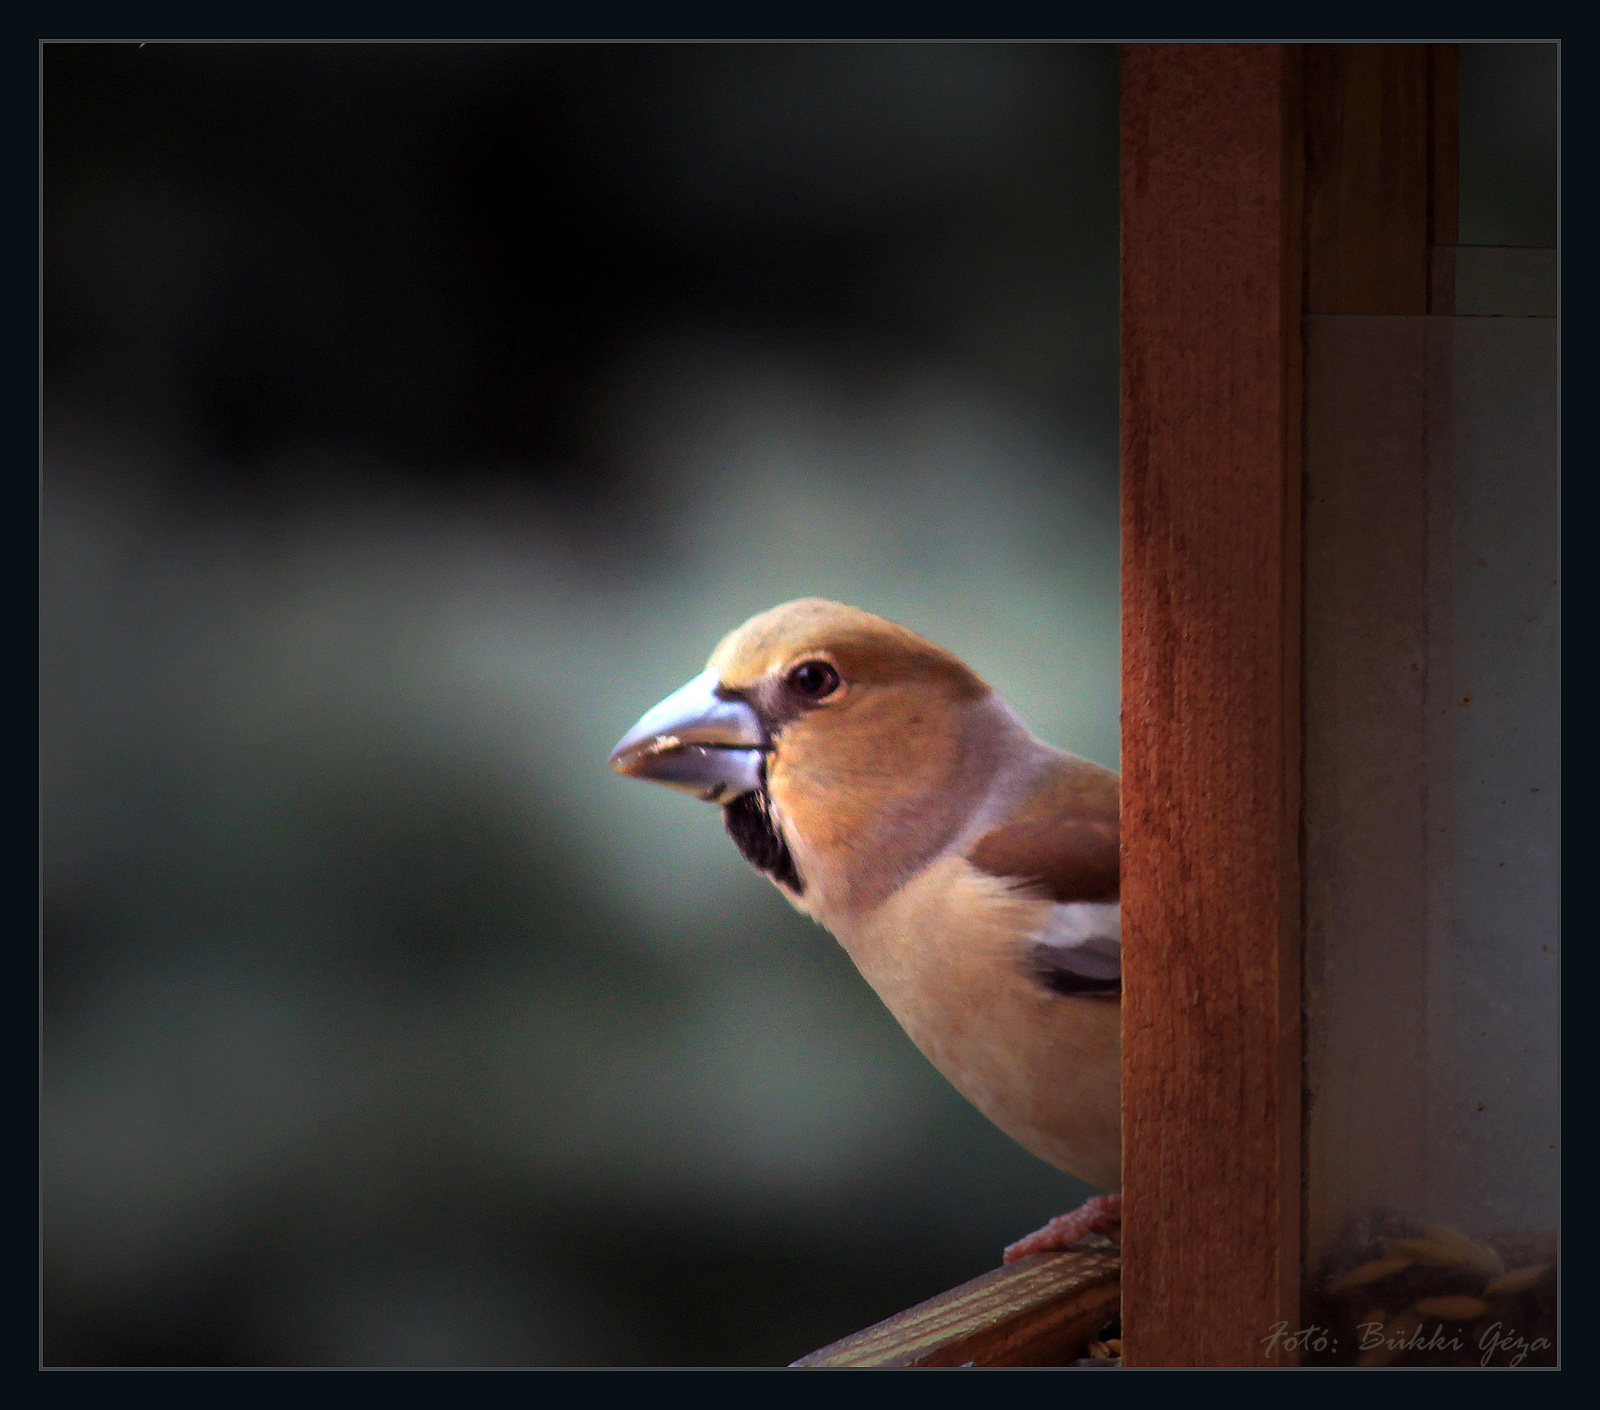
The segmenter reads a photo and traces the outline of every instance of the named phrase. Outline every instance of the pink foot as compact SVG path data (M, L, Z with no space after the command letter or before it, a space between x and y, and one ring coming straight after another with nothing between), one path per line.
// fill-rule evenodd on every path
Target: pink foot
M1069 1249L1090 1233L1101 1234L1116 1240L1120 1239L1122 1207L1122 1194L1112 1193L1091 1198L1076 1210L1053 1219L1046 1225L1007 1247L1004 1252L1003 1262L1009 1264L1033 1254Z

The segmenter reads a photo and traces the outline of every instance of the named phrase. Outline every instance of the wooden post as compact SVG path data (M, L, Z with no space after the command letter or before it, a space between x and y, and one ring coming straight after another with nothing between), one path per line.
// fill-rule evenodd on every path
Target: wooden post
M1449 311L1454 277L1429 247L1454 241L1454 51L1445 45L1127 45L1123 65L1122 429L1123 461L1124 1358L1130 1366L1286 1365L1294 1356L1272 1332L1299 1328L1302 1249L1302 673L1306 616L1302 610L1302 314L1420 314Z
M1429 313L1448 316L1455 313L1455 249L1459 239L1459 44L1430 45L1430 121L1428 139L1429 194L1428 199L1428 238L1430 249L1430 286Z
M1429 211L1430 45L1303 45L1305 116L1305 313L1426 315L1429 301Z
M1124 1146L1124 1358L1130 1366L1244 1366L1274 1364L1273 1326L1297 1327L1300 1265L1299 522L1301 231L1301 67L1298 46L1263 44L1127 45L1122 76L1122 227Z

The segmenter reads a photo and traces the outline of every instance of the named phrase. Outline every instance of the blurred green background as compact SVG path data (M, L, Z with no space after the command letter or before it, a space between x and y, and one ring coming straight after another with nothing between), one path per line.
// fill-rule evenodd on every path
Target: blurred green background
M126 45L46 45L44 198L45 1362L84 1365L777 1365L997 1264L1001 1246L1088 1193L991 1130L918 1056L836 946L738 858L713 808L611 775L605 755L640 712L698 670L719 636L755 611L800 594L834 596L907 623L964 656L1051 742L1117 764L1117 51L1113 45ZM1490 45L1464 59L1463 241L1553 244L1553 50Z

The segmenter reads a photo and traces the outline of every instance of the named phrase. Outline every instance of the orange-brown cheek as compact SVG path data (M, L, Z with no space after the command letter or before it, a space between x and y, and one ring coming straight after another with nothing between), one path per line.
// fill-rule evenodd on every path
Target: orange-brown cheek
M863 789L859 771L835 750L829 763L829 750L817 748L815 740L805 738L792 729L781 738L768 767L768 787L778 811L808 847L829 850L860 834L867 824L873 805L871 790Z
M856 711L834 714L825 707L795 722L780 734L767 776L774 803L808 845L822 849L858 841L877 829L898 806L937 792L952 748L948 732L931 728L931 713L873 706L878 702L861 700Z

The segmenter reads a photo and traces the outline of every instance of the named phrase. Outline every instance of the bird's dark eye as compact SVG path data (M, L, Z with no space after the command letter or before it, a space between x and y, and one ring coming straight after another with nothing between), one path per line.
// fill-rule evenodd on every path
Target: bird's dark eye
M820 661L805 661L792 668L787 677L788 685L798 694L808 699L819 700L826 698L839 688L840 682L839 674L831 665Z

